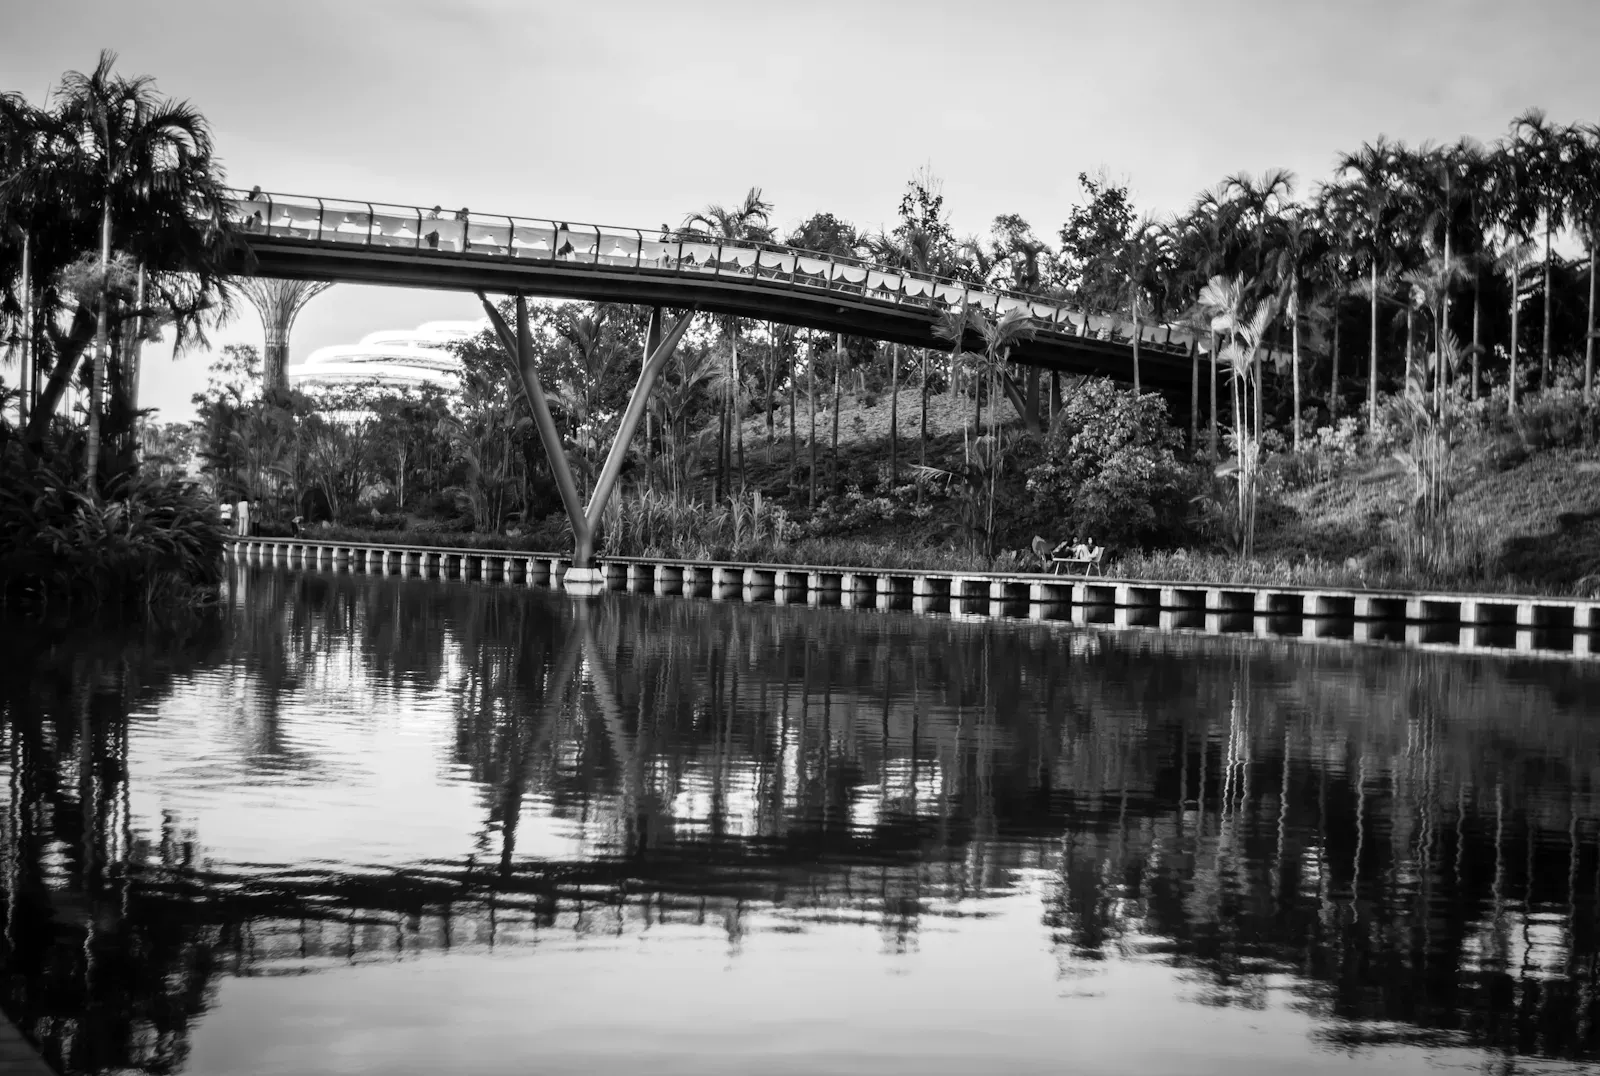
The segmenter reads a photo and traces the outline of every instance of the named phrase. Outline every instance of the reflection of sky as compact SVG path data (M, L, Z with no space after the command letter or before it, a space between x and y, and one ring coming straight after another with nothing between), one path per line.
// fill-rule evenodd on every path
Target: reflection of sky
M1216 971L1169 939L1138 933L1152 916L1118 866L1122 839L1094 813L1115 811L1129 743L1141 743L1150 726L1114 692L1098 703L1097 720L1054 758L1053 787L1084 790L1081 834L984 836L910 850L887 867L837 842L822 885L800 865L727 862L660 899L673 913L653 922L637 888L622 912L595 902L595 881L565 891L553 925L535 925L536 897L499 896L492 928L479 890L444 913L426 908L420 928L399 914L372 913L354 961L328 939L346 924L312 922L319 939L302 951L293 920L251 923L244 979L224 976L194 1035L190 1072L445 1071L860 1072L1133 1072L1425 1071L1483 1060L1481 1052L1445 1050L1449 1033L1396 1028L1413 1045L1345 1050L1327 1041L1341 1029L1288 976ZM461 751L459 717L528 702L492 673L486 697L457 640L442 632L438 682L376 673L357 633L318 637L296 683L269 708L265 680L247 657L182 680L156 707L136 714L128 739L133 829L152 837L168 815L198 836L201 856L219 866L269 865L350 870L498 857L500 837L487 822L504 789L479 785L453 758ZM726 837L772 837L773 781L781 781L786 811L852 766L848 822L859 836L915 799L925 818L982 824L964 813L965 749L978 769L1007 758L1016 728L963 722L962 712L919 700L923 757L875 759L860 743L906 744L904 698L892 714L844 683L799 722L800 698L766 702L773 769L752 766L747 725L678 755L653 742L641 762L649 787L672 792L664 805L673 839L702 836L717 806ZM577 861L615 851L632 815L628 723L605 710L600 671L586 659L575 666L587 692L583 714L563 713L542 749L585 798L581 819L559 818L531 780L518 824L517 856ZM1230 931L1225 899L1250 887L1234 873L1261 850L1261 804L1133 824L1125 839L1148 846L1147 878L1164 872L1164 857L1199 857L1180 894L1196 926ZM1289 736L1270 725L1276 712L1212 700L1206 731L1208 800L1256 803L1243 789L1272 770L1243 764ZM1560 976L1567 919L1537 910L1510 932L1486 919L1473 923L1464 971L1503 971L1507 957L1529 977ZM1387 887L1414 890L1409 803L1383 799L1416 790L1395 776L1410 757L1398 746L1363 769L1373 842L1399 848ZM1072 893L1112 909L1113 931L1100 960L1077 957L1077 914L1051 895L1064 873L1007 872L997 864L1060 863L1064 857L1097 888ZM1350 746L1329 732L1294 727L1294 746L1326 778L1347 770ZM1299 900L1323 890L1326 848L1300 849ZM785 894L780 908L730 897L735 880ZM1308 841L1309 802L1302 795L1292 835ZM817 713L825 713L840 753L818 740ZM693 875L696 868L666 852L660 862ZM1354 1037L1383 1036L1385 1027L1366 1023ZM1406 729L1404 714L1379 728Z
M1472 1061L1468 1050L1366 1049L1351 1053L1306 1049L1317 1028L1280 976L1267 996L1270 1012L1196 1004L1198 987L1154 956L1060 967L1040 927L1045 886L1041 877L996 900L963 903L959 910L984 914L946 926L927 918L911 950L886 952L880 934L870 927L812 922L802 935L772 928L781 921L763 913L748 914L735 956L721 923L656 925L615 936L546 932L537 946L466 954L431 954L403 964L343 968L309 976L227 979L193 1039L192 1069L205 1073L435 1072L510 1073L947 1073L1298 1073L1433 1072Z
M136 831L159 833L163 812L175 815L183 826L197 825L204 857L231 864L290 864L317 861L357 865L395 866L424 859L465 859L488 820L481 789L469 781L464 767L449 764L454 742L450 680L431 690L397 681L384 693L354 690L340 661L322 663L326 675L279 699L278 736L294 761L279 766L250 750L263 713L250 675L234 667L194 676L160 703L160 716L136 716L129 735L131 817ZM518 852L544 856L574 856L583 848L573 828L547 814L536 797L528 796L517 836Z

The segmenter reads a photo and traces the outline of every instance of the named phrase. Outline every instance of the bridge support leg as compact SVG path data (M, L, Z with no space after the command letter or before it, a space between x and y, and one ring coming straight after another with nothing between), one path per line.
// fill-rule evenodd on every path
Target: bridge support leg
M629 446L643 416L656 378L692 321L693 311L682 316L663 337L659 329L659 310L652 315L652 328L646 340L659 340L643 362L641 372L587 507L582 504L565 450L538 378L524 296L516 296L516 327L515 334L482 292L478 294L495 332L519 374L554 477L574 533L574 551L566 582L582 586L590 581L597 525L621 470Z

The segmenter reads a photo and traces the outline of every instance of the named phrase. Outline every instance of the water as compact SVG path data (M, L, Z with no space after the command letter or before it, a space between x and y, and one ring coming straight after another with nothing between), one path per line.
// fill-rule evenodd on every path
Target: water
M1600 670L1581 664L852 611L611 595L583 601L538 589L239 569L214 622L55 641L13 631L2 662L5 934L0 1003L66 1073L958 1073L1599 1072Z

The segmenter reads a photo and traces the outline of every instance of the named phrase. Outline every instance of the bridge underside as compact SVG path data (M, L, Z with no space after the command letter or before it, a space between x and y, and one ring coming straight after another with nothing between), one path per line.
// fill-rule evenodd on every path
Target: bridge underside
M701 311L941 350L951 345L934 334L938 316L931 308L873 303L857 295L754 285L736 278L700 277L643 268L631 271L599 270L593 265L433 252L422 258L409 251L335 243L251 238L233 268L241 274L347 283L508 294ZM1127 340L1102 340L1047 328L1012 350L1013 362L1061 373L1099 375L1125 382L1133 381L1132 347ZM1167 347L1147 342L1140 347L1140 384L1185 401L1191 388L1191 359L1186 348L1175 343ZM976 336L966 342L970 350L982 349Z

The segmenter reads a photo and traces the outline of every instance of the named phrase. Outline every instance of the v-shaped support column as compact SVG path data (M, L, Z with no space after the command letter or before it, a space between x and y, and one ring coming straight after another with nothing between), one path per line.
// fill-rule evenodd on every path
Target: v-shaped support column
M565 580L574 589L599 582L592 562L597 527L616 484L632 440L645 413L655 381L692 321L693 311L685 314L663 335L660 308L653 310L647 338L647 353L614 440L586 507L582 504L564 448L539 380L527 315L526 297L515 296L517 324L515 334L483 292L477 293L501 343L516 367L574 534L573 559Z

